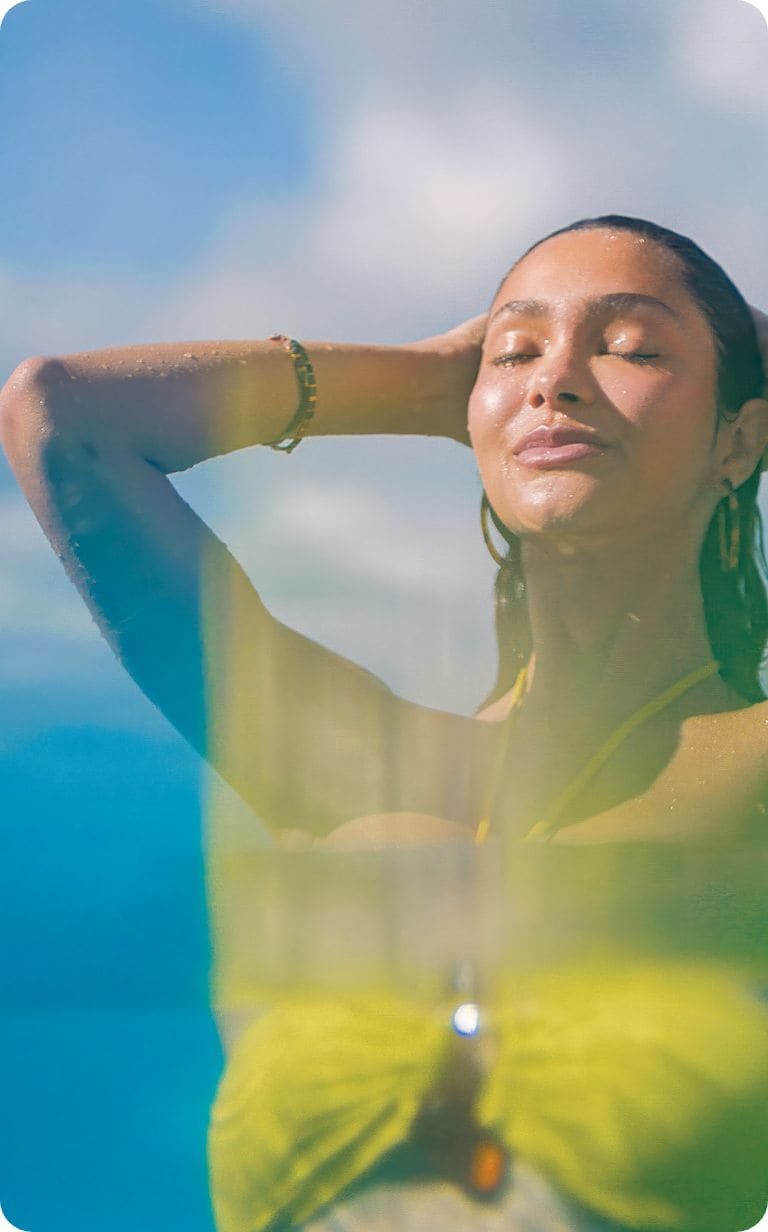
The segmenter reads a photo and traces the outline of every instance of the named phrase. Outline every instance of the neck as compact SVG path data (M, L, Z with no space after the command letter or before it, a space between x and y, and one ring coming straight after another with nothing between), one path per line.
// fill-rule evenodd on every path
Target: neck
M576 551L563 545L527 541L522 549L533 647L532 669L529 674L529 703L546 720L570 722L577 713L588 722L590 714L621 715L712 658L704 614L696 555L669 539Z

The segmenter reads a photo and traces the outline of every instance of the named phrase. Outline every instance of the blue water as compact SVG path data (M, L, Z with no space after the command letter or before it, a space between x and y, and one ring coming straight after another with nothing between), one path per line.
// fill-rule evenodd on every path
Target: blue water
M0 836L0 934L3 939L0 999L0 1205L12 1223L29 1232L212 1232L205 1162L205 1122L223 1060L207 1001L209 951L205 917L198 758L173 732L151 724L129 733L92 720L71 689L56 707L42 685L23 694L0 691L0 784L4 810Z

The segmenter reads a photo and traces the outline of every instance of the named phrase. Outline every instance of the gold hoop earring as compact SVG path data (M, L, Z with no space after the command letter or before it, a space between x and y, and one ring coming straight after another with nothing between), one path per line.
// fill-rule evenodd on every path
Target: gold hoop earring
M509 567L511 563L507 557L502 556L492 541L489 524L490 520L491 508L486 493L483 491L481 502L481 515L480 513L482 535L488 551L495 562L502 568Z
M740 553L740 512L736 490L729 479L722 480L727 488L727 495L720 503L718 507L718 524L720 557L721 569L725 572L733 572L738 570Z

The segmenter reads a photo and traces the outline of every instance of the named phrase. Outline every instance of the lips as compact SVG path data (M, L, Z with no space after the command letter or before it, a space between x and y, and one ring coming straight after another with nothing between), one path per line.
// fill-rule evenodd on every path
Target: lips
M558 426L554 427L540 426L520 440L512 451L517 454L531 447L547 447L554 448L575 443L584 443L594 445L601 448L607 447L607 443L592 430L581 426Z
M560 425L555 427L541 426L525 436L514 446L513 453L520 463L532 466L548 468L599 455L610 448L610 444L592 430L580 425L570 426Z

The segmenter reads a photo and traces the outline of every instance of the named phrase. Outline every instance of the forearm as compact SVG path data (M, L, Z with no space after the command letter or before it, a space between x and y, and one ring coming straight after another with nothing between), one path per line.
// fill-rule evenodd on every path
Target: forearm
M290 357L278 343L267 341L214 341L190 343L164 343L69 354L50 361L38 384L48 389L49 412L66 420L68 429L85 437L109 435L168 473L184 470L208 458L278 438L294 415L300 393ZM456 358L456 348L439 340L392 347L305 343L317 377L317 403L306 435L393 433L443 435L463 439L467 402L474 374L472 363ZM13 398L12 380L0 396L7 401Z

